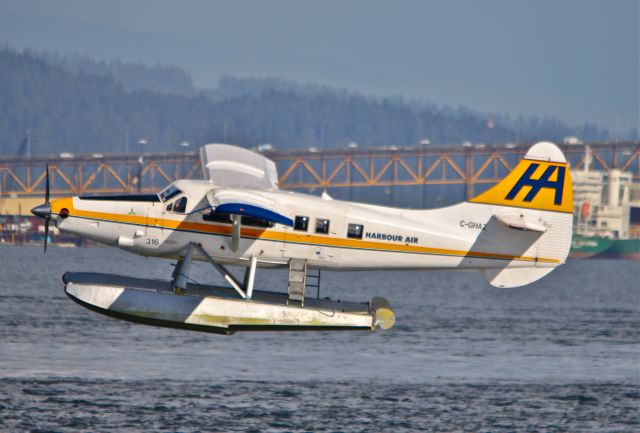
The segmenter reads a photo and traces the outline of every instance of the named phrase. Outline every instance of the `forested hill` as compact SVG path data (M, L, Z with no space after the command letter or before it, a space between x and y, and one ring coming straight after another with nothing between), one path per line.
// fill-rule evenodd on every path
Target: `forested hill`
M512 119L496 116L495 127L487 128L487 116L464 109L452 110L424 104L409 104L398 98L374 98L313 85L305 86L272 79L241 79L226 77L217 89L203 90L194 88L188 75L175 68L147 67L142 65L108 64L99 65L87 57L83 59L84 65L30 52L17 52L7 48L0 50L0 153L4 156L15 155L26 133L30 131L32 154L51 155L60 153L123 152L128 147L136 151L138 138L147 138L149 151L176 151L180 142L187 141L195 146L210 142L225 142L248 146L269 142L278 148L343 147L353 141L361 147L382 146L410 146L427 137L434 144L460 143L464 141L500 143L541 139L561 140L564 136L577 134L589 140L607 139L607 132L590 125L575 128L553 119Z
M34 55L43 59L49 63L60 66L71 72L91 75L110 76L123 85L124 89L128 91L143 90L149 90L161 93L191 96L198 93L189 74L185 71L175 66L165 65L148 66L141 63L125 63L119 60L99 61L88 56L75 54L62 56L58 54L45 51L46 52L35 52Z

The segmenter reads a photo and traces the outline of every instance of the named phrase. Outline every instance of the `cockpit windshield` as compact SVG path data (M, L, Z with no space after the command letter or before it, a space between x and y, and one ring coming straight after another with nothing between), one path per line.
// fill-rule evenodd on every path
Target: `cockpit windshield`
M162 191L159 195L160 195L160 199L164 202L174 197L182 192L182 191L177 188L174 184L170 185Z

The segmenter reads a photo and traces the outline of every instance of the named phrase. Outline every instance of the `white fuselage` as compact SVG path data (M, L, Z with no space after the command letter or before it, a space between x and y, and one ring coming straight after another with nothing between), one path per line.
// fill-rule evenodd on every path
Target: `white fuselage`
M276 224L271 227L258 227L242 224L239 248L234 252L231 247L231 223L207 220L204 216L211 211L207 196L212 184L202 181L178 181L182 194L166 201L141 201L68 198L53 202L53 213L58 216L62 207L68 208L69 216L63 219L57 217L58 227L62 230L146 256L177 258L183 253L190 242L201 244L208 254L221 263L247 266L253 255L261 267L287 265L292 258L308 260L309 267L340 270L386 269L480 269L514 267L556 267L559 263L556 252L567 244L566 226L571 224L571 214L542 212L534 209L518 209L526 218L537 220L543 216L550 232L545 235L544 242L538 242L539 233L513 230L497 220L493 215L504 207L468 202L444 208L429 210L409 210L335 200L284 191L247 191L254 195L258 194L274 204L275 208L295 221L297 217L306 217L308 222L306 228ZM167 209L184 195L188 204L182 213ZM328 221L328 229L324 234L322 222ZM243 190L233 190L237 194Z

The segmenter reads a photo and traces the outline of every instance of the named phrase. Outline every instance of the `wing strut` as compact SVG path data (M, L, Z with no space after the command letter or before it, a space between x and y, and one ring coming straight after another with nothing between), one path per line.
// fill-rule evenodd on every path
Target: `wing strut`
M250 267L246 268L244 278L243 285L246 291L247 299L251 299L253 292L254 282L255 278L255 274L257 263L257 257L254 255L252 255L250 261Z
M186 250L185 254L183 258L178 260L173 273L173 280L172 285L175 293L179 294L183 294L185 293L189 276L188 276L190 269L192 260L193 248L193 243L189 243Z

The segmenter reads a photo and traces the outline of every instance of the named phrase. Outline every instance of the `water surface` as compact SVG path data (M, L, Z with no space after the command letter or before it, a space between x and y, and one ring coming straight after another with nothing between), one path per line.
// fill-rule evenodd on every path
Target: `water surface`
M166 278L173 269L168 261L144 258L108 248L50 249L45 257L39 248L0 246L0 431L140 431L320 430L339 431L525 431L632 431L638 429L640 394L640 263L631 261L572 261L538 282L520 289L492 289L478 273L404 272L322 273L322 295L363 302L378 294L389 299L397 314L396 326L389 331L344 333L242 333L226 336L149 327L110 319L82 308L64 295L61 276L66 270L122 273L135 276ZM272 290L285 290L286 272L259 270L255 286ZM192 276L198 281L223 283L208 264L195 264Z

